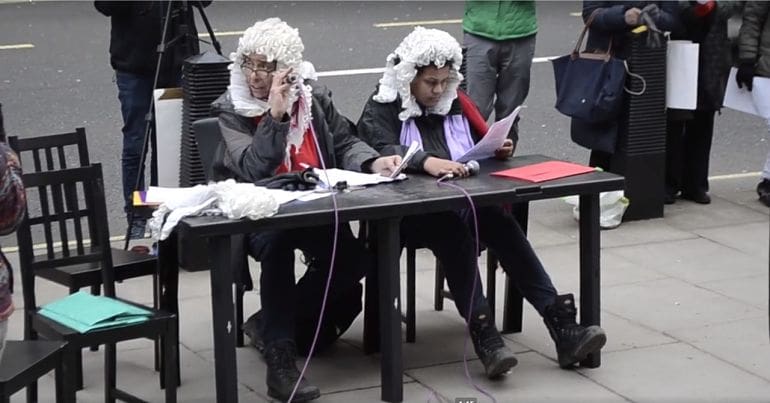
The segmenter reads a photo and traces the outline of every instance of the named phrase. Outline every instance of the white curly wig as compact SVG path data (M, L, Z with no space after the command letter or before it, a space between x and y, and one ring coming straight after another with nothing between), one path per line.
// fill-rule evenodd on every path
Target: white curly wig
M444 115L448 113L452 103L457 96L457 89L463 78L458 69L462 62L462 50L456 39L446 32L438 29L428 29L418 26L410 34L406 36L394 52L387 57L385 71L380 81L379 91L373 98L376 102L385 103L393 102L399 94L402 101L402 110L398 117L403 121L421 115L422 111L415 98L411 93L410 84L417 74L418 68L431 65L441 68L449 63L450 69L449 78L446 90L437 104L426 112Z
M297 29L293 28L279 18L270 18L257 22L246 30L240 39L236 51L230 54L230 60L234 62L229 67L231 73L229 90L236 112L244 116L252 117L264 114L267 109L267 103L252 96L249 90L246 77L241 70L240 66L248 56L256 54L265 56L268 62L276 61L278 70L291 67L298 76L300 82L317 79L316 73L312 64L303 60L304 46ZM310 86L302 85L309 99L311 90ZM292 103L297 99L293 97Z

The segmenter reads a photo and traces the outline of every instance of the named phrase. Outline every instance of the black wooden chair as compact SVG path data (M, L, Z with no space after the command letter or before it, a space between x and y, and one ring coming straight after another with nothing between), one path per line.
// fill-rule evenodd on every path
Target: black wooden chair
M34 340L36 341L7 341L2 359L0 359L0 403L10 403L10 397L17 392L51 371L55 371L55 395L56 403L74 403L74 400L66 400L63 391L63 353L66 342L52 341ZM27 402L37 401L35 397L29 395L32 389L28 389Z
M35 280L41 273L63 267L78 265L100 268L101 282L106 296L115 298L115 281L119 278L113 267L101 165L95 164L87 167L24 174L24 180L26 188L39 190L38 195L28 194L27 215L17 231L21 275L23 288L25 322L29 327L28 338L42 337L51 340L62 340L67 342L64 367L66 397L74 399L77 386L76 379L79 366L80 350L84 347L105 344L105 402L113 402L117 399L133 402L142 401L116 388L116 342L140 338L160 339L164 358L162 362L161 387L165 386L166 402L176 402L176 389L178 382L177 365L167 365L178 361L178 333L176 315L153 309L149 320L139 323L81 333L39 314L35 289ZM35 238L45 238L46 249L44 254L36 255L34 250ZM53 240L59 241L56 248ZM90 236L90 243L85 239Z
M248 274L248 255L246 251L246 239L244 235L240 234L232 237L231 241L232 249L232 262L235 262L234 271L234 284L236 288L235 315L236 343L238 347L244 347L244 338L243 325L244 321L243 298L246 291L253 290L253 283L251 278ZM218 151L222 138L217 118L206 118L193 122L193 130L201 162L207 179L210 180L214 178L214 160Z
M33 173L89 166L90 164L86 133L84 128L76 128L74 132L40 136L22 139L17 136L9 136L8 141L9 145L19 156L25 173ZM153 295L154 307L158 308L159 288L156 273L157 259L153 256L111 247L112 259L117 281L151 275L153 276ZM87 265L80 264L54 268L38 273L41 277L69 288L71 294L84 287L91 287L92 294L99 295L102 278L98 263ZM156 370L160 369L159 347L156 342ZM25 321L25 338L32 338L28 324ZM82 389L82 375L77 375L78 385ZM50 244L52 240L46 239L46 243Z

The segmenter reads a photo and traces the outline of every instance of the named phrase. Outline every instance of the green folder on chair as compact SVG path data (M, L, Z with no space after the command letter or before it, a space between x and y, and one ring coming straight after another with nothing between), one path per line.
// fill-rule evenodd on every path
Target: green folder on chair
M81 333L86 333L93 330L126 325L146 321L152 315L151 311L137 307L109 297L92 295L86 292L80 291L63 298L40 307L39 314L60 323Z

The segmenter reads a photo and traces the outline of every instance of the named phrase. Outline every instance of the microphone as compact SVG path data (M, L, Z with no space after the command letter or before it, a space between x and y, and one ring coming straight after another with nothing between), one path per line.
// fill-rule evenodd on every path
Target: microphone
M463 165L468 172L471 177L478 174L480 170L480 164L475 160L470 160ZM444 175L438 180L450 179L454 178L454 173L448 173Z

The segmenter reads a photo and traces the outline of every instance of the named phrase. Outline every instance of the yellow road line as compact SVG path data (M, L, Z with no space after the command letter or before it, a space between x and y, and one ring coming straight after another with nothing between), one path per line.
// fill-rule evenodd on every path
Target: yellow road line
M242 35L245 31L228 31L216 32L215 30L214 34L216 37L231 36L238 36ZM198 37L209 37L208 31L203 33L199 33Z
M414 21L393 22L387 23L377 23L372 26L379 28L398 27L408 26L425 25L434 25L453 24L457 24L462 23L462 19L449 19L447 20L436 20Z
M22 44L4 45L0 45L0 50L4 50L25 49L30 49L36 47L32 44L28 43L26 44Z

